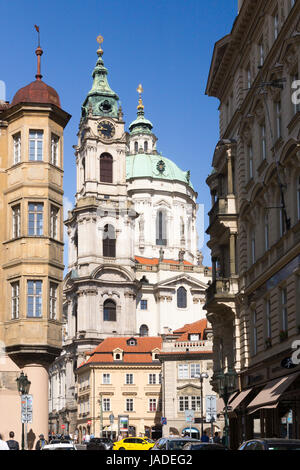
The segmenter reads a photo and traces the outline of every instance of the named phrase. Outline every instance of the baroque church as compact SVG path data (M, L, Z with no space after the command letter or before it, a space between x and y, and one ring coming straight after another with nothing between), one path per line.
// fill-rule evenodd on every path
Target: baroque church
M157 336L167 334L187 324L205 317L205 290L211 277L211 270L202 264L203 257L197 248L198 238L196 226L197 206L197 194L192 184L189 171L183 171L171 160L163 156L156 148L157 138L153 132L153 124L145 117L141 84L137 89L139 96L136 119L130 124L127 133L118 96L109 86L106 69L103 61L102 38L99 37L98 59L93 72L93 84L82 105L77 144L75 150L77 173L77 188L74 207L65 222L68 235L68 271L64 283L64 342L62 354L56 360L50 369L50 426L64 422L70 423L69 432L76 430L76 383L75 370L85 359L85 355L107 337L118 336Z

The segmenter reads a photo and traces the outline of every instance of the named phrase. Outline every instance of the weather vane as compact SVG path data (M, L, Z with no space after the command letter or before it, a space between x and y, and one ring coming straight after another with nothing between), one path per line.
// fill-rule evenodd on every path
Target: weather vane
M142 99L141 95L143 92L144 91L142 87L142 84L139 84L137 90L137 91L139 94L139 103L137 108L140 109L144 109L143 102L142 104Z

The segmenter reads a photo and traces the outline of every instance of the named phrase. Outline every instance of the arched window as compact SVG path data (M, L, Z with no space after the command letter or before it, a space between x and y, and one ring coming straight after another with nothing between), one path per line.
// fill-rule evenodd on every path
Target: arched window
M143 325L145 324L141 325L140 329L139 333L140 331L140 336L148 336L149 334L149 327L148 329L147 325Z
M100 157L100 181L103 182L112 183L113 181L113 159L111 155L107 153L103 153Z
M103 255L104 257L108 257L115 258L116 254L116 243L115 230L113 226L109 224L104 225L103 236Z
M156 225L156 245L167 245L166 225L166 215L164 211L161 210L157 212Z
M116 306L115 302L109 299L104 302L103 311L103 320L106 321L116 321Z
M148 150L148 141L144 141L144 152L147 152Z
M138 143L137 140L134 144L135 153L138 153Z
M180 308L186 308L187 306L187 293L186 289L182 286L178 288L177 293L177 307Z

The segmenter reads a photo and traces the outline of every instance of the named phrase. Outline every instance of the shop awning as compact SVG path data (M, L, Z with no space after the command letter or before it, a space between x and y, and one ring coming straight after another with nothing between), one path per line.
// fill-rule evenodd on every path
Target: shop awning
M244 390L237 394L229 404L230 408L231 406L230 412L234 411L242 402L248 395L252 390L252 388L250 389Z
M299 375L298 372L297 374L293 374L272 380L266 385L250 403L247 408L265 408L268 406L276 404L280 397L287 389Z

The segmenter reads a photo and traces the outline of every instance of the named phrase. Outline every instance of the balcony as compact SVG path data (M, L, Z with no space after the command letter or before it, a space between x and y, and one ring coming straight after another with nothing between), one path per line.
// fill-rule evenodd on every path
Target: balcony
M228 195L225 197L219 197L208 214L209 216L209 224L210 226L215 222L217 218L224 216L235 216L237 215L236 208L236 203L235 196L233 195Z
M232 277L230 278L218 278L207 288L206 293L206 304L219 300L225 301L229 301L233 299L238 290L237 277Z

